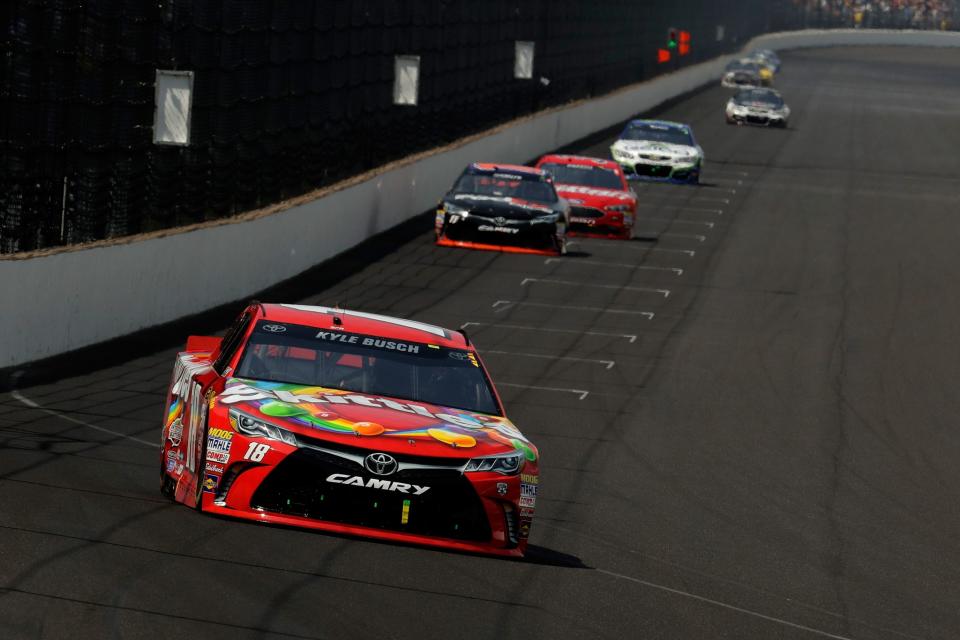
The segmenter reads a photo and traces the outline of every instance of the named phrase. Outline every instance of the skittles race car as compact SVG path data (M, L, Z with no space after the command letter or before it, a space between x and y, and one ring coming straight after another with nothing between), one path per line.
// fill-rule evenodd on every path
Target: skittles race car
M566 253L566 237L570 205L557 195L551 175L539 169L517 165L473 163L467 167L440 203L436 215L436 241L438 245L510 252L557 255Z
M610 160L568 155L547 155L540 158L535 166L552 174L557 192L571 205L568 234L630 239L637 211L637 198L629 186L622 170L618 164Z
M704 159L703 149L697 144L690 125L666 121L650 120L634 120L629 122L611 149L612 157L623 169L628 178L694 184L698 184Z
M250 303L223 338L191 337L175 362L162 433L160 492L199 511L248 520L506 556L524 555L539 487L538 451L505 416L502 405L476 350L465 334L413 321L327 307Z

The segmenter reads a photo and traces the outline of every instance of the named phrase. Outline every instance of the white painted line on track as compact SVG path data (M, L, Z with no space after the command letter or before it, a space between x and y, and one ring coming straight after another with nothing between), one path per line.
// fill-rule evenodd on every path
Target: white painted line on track
M662 248L658 247L646 247L627 244L621 241L612 241L617 243L608 245L629 250L650 252L673 253L680 253L691 257L695 256L695 251L691 250ZM571 241L566 244L569 246L581 246L584 244L579 241ZM596 243L601 243L602 239Z
M707 172L707 176L711 176L714 174L722 174L742 176L748 176L751 174L749 172L729 170L723 169L712 169Z
M480 354L492 354L516 356L554 360L562 360L582 362L598 364L603 364L608 371L615 366L615 361L611 360L593 359L583 358L568 356L554 356L511 351L493 350L482 350Z
M73 417L58 411L46 408L37 403L16 390L11 392L11 396L23 404L29 407L43 412L47 414L72 423L105 433L152 447L159 447L159 443L149 441L108 429Z
M623 309L614 309L599 307L580 306L570 305L558 305L546 303L504 300L497 300L492 305L496 314L515 306L533 306L545 308L563 309L583 311L598 312L631 315L639 315L651 320L655 317L655 313L648 311L639 311Z
M659 237L672 237L679 238L694 239L702 243L707 239L707 236L700 234L689 234L669 232L659 233Z
M744 185L744 180L740 179L722 178L712 179L710 182L715 183L725 183L734 184L740 186Z
M638 207L646 207L655 208L663 210L665 209L701 213L707 213L719 215L723 215L724 209L690 207L665 205L662 203L642 203L638 203Z
M573 281L553 279L526 277L521 282L521 286L526 286L528 282L536 282L572 286L579 286L591 288L599 288L630 291L655 293L661 295L666 298L670 296L670 290L661 288L650 288L629 286L611 285L591 283L586 283Z
M725 204L729 204L731 199L721 198L715 198L695 196L689 200L693 200L705 202L719 202Z
M555 329L512 324L477 322L466 322L461 325L462 330L472 326L480 326L497 327L516 330L522 330L539 332L562 333L591 336L608 337L612 337L626 339L631 343L635 343L638 337L636 334L628 334L604 332L592 331L584 331L565 329Z
M497 387L508 387L558 392L572 393L579 396L579 400L583 400L588 396L590 392L586 390L567 388L561 388L537 386L498 382Z
M683 268L660 267L625 263L618 263L581 259L570 260L569 258L562 259L558 258L546 258L544 264L550 264L554 262L560 262L570 264L577 264L612 267L637 269L663 271L668 271L673 273L678 276L683 274Z
M700 221L681 219L657 218L643 218L643 222L650 222L665 223L678 224L699 225L706 226L711 229L715 227L715 223L710 221Z
M834 634L818 629L795 623L779 618L771 616L685 591L603 569L595 568L597 572L612 577L636 583L651 588L670 593L729 610L737 612L784 626L803 631L822 637L838 640L853 640L848 636L843 636Z

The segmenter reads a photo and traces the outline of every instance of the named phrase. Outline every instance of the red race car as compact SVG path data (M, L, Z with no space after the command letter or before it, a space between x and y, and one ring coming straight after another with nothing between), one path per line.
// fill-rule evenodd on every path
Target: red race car
M537 449L511 423L473 345L465 334L409 320L323 307L251 303L222 338L192 336L176 359L163 423L160 481L162 494L204 512L250 520L499 555L523 556L534 511L539 478Z
M627 239L631 237L637 209L637 198L629 186L625 175L619 165L611 160L569 155L547 155L540 158L535 166L552 174L557 192L571 205L569 235L575 235Z
M569 205L557 194L551 177L543 171L530 167L517 165L474 163L467 167L440 203L436 215L436 244L443 246L451 246L519 253L558 255L566 253L566 234Z

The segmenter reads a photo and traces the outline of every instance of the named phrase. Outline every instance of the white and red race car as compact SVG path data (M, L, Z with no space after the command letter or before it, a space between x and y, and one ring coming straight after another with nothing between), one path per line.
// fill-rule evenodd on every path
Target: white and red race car
M637 197L629 186L625 174L619 165L612 160L570 155L545 155L538 160L536 167L552 174L557 193L570 204L570 213L568 235L629 239L632 235L637 209Z

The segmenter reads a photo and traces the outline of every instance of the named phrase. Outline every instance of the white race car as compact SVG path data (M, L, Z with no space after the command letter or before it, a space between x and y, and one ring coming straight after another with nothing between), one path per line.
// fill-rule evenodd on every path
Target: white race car
M727 124L751 124L765 126L787 127L791 111L778 91L767 88L745 88L737 92L727 103L725 112Z
M673 122L653 120L634 120L629 123L611 148L612 157L623 169L629 179L641 179L694 184L698 183L704 159L703 149L697 144L690 126Z

